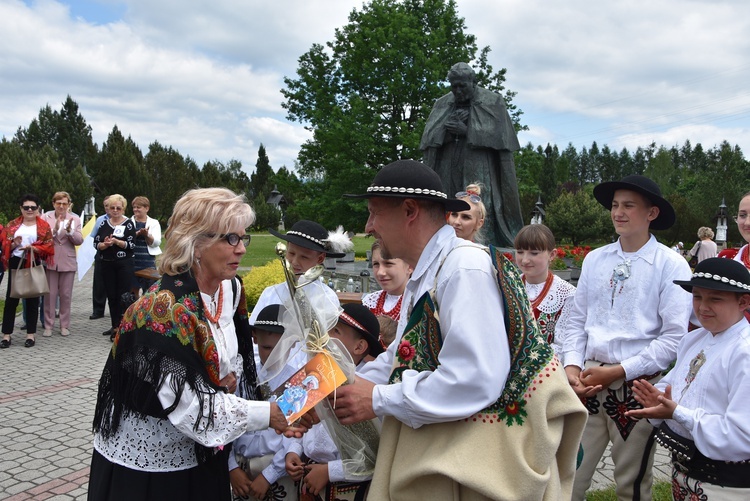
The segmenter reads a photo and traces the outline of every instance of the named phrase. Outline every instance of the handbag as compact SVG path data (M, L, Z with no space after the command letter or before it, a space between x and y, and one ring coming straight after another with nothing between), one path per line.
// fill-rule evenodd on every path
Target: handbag
M49 293L49 288L44 267L36 263L33 247L30 246L28 250L24 252L17 268L11 270L11 284L10 297L15 298L35 298ZM27 252L30 252L30 268L22 268L24 260Z
M688 261L690 267L693 268L698 264L698 260L697 255L700 249L701 244L700 240L694 254Z

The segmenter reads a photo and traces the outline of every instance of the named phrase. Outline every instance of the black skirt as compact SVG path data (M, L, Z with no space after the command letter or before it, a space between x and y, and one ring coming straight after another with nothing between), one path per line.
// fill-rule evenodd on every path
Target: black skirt
M128 468L111 462L95 450L92 457L88 494L89 501L219 501L232 501L227 459L230 448L226 447L209 462L189 469L167 472L147 472Z

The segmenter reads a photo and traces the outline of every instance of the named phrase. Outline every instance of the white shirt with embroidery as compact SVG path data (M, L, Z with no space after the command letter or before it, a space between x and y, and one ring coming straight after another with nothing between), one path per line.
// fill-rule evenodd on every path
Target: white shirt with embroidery
M446 225L433 236L424 249L404 292L401 318L398 325L396 340L375 360L365 365L358 375L377 384L373 391L373 411L380 417L391 415L414 429L426 424L457 421L471 416L492 404L500 397L509 372L510 356L506 332L504 326L502 302L490 257L483 247L458 238L453 228ZM437 285L437 300L443 344L439 357L441 365L434 371L403 371L401 383L387 385L393 364L411 309L420 298L435 285L435 277L442 262ZM448 257L443 264L443 259L453 248L459 246Z
M687 330L692 304L691 295L672 282L676 280L689 280L691 276L690 268L685 259L660 243L651 235L649 241L635 253L624 253L619 241L591 251L585 259L575 295L574 305L563 336L564 366L573 365L583 368L586 360L623 365L628 380L645 375L650 375L666 368L675 358L678 343ZM612 277L616 269L622 273L620 281Z
M725 331L714 336L703 328L692 331L685 335L678 349L678 359L675 367L655 386L663 392L668 384L672 386L672 400L678 403L671 420L665 421L675 433L693 440L701 453L713 460L734 461L750 460L750 359L750 324L744 318ZM697 371L693 371L695 376L689 384L690 364L702 351L706 361ZM662 420L650 420L657 426Z

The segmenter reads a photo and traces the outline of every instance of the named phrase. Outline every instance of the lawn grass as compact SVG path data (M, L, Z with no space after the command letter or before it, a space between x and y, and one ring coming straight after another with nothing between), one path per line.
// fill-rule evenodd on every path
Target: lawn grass
M275 251L276 244L283 241L267 233L262 234L253 234L251 242L248 248L240 263L241 267L261 266L277 258ZM373 238L365 236L355 236L353 239L355 256L363 258L365 257L373 242Z
M652 488L653 501L671 501L672 497L671 492L671 482L663 481L656 481ZM613 486L606 489L587 493L586 498L587 501L617 501L617 497L615 493L615 487Z

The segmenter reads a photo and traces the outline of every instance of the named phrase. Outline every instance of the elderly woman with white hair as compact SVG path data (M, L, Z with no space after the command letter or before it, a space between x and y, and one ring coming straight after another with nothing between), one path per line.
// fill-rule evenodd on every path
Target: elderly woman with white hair
M699 227L697 234L699 239L688 253L687 257L689 259L693 257L697 257L697 263L709 258L716 257L717 255L717 244L713 241L714 233L709 227Z
M125 312L101 378L93 426L95 437L88 496L90 500L231 500L227 462L230 447L222 447L247 431L273 428L290 436L300 436L305 427L291 428L276 404L259 400L250 331L243 287L236 274L251 237L244 232L255 220L255 214L242 196L222 188L188 190L176 204L165 235L166 245L158 264L162 279ZM239 382L241 398L234 394Z

